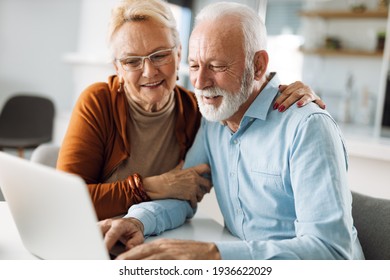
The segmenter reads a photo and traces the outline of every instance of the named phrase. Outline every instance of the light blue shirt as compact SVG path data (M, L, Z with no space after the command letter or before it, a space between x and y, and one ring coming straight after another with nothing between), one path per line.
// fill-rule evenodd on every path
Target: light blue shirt
M348 187L347 176L347 155L341 134L336 123L326 111L313 104L298 108L294 105L283 113L272 109L273 101L278 93L279 81L275 76L261 92L245 114L236 133L232 133L228 127L216 122L210 122L203 120L195 141L186 158L185 168L202 163L209 163L216 196L228 230L243 241L215 242L223 259L364 259L353 223L351 212L352 197ZM175 200L160 200L136 205L130 208L128 215L138 218L145 225L145 235L157 234L180 225L193 216L194 212L186 201Z

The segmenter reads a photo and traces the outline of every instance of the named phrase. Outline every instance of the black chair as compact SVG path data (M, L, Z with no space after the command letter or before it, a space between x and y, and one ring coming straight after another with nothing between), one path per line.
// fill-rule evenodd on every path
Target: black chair
M24 149L30 148L34 148L45 142L50 142L52 139L54 118L55 110L53 102L48 98L34 95L18 94L9 98L5 104L0 115L0 150L7 148L17 149L20 157L24 157Z
M390 260L390 200L386 199L376 198L354 192L352 192L353 197L352 212L355 226L358 232L358 235L366 260Z

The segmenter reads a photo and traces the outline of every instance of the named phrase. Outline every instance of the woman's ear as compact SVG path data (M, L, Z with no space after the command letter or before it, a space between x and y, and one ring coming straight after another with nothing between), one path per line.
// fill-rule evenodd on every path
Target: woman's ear
M119 69L119 68L115 60L112 61L114 62L112 62L116 73L119 77L120 76Z
M124 83L123 76L118 73L117 76L118 74L119 86L117 92L119 93L123 91L124 89Z
M254 58L254 68L255 66L254 73L254 79L257 80L261 80L266 73L267 71L268 61L269 59L268 54L265 50L261 50L261 51L256 52Z
M177 45L177 49L178 61L178 65L180 65L181 60L182 46L180 43L178 47Z
M180 43L179 46L177 48L177 67L176 72L177 70L176 77L177 82L179 79L179 74L178 74L181 62L181 56L182 46Z

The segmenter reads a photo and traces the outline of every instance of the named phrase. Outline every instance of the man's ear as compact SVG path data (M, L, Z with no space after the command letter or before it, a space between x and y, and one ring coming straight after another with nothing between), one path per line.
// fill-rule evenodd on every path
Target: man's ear
M266 73L267 71L268 61L269 59L268 54L265 50L261 50L257 52L256 51L254 58L254 68L255 66L254 73L254 79L257 80L261 80Z

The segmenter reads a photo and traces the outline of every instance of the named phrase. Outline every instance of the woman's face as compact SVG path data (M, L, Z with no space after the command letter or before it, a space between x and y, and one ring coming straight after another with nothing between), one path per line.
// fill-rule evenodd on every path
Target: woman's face
M175 46L172 34L169 29L152 20L135 22L128 22L121 26L114 35L111 42L116 60L114 64L119 77L123 79L126 94L141 106L145 111L158 111L165 105L176 84L177 71L180 63L180 46ZM172 52L163 52L164 57L168 54L168 63L160 66L156 66L148 59L144 59L140 69L125 71L121 65L131 65L134 56L147 56L161 50L168 50L173 48ZM159 53L155 57L157 62L160 58Z

